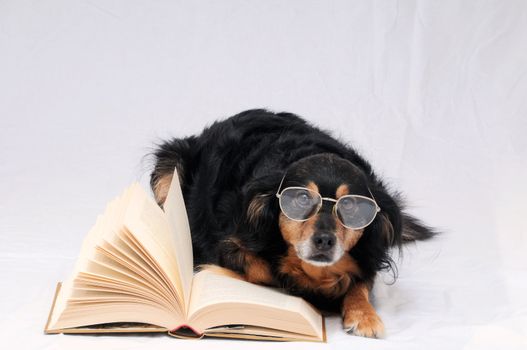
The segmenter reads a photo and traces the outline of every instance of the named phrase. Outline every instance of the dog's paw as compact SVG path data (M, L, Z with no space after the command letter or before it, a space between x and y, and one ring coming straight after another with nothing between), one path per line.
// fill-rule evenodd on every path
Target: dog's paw
M343 328L348 334L373 338L382 338L384 335L384 326L382 321L373 309L371 310L353 310L349 311L343 315Z

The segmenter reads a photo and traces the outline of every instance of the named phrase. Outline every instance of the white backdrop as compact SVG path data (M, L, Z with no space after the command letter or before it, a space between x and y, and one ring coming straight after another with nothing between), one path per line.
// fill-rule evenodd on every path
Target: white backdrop
M527 346L527 246L525 213L527 193L527 1L199 1L51 0L47 1L7 0L0 2L0 337L2 343L30 349L57 348L167 349L224 347L229 348L377 348L390 349L519 348ZM150 163L144 157L158 140L171 136L184 136L198 132L213 121L256 106L297 113L356 146L394 188L404 191L414 214L445 232L436 240L408 246L399 262L399 280L390 286L388 274L380 277L374 291L375 305L387 328L386 339L374 340L344 335L336 318L328 319L328 344L270 344L211 340L184 342L161 336L46 336L42 334L56 282L65 278L73 267L82 239L106 203L135 179L147 186Z

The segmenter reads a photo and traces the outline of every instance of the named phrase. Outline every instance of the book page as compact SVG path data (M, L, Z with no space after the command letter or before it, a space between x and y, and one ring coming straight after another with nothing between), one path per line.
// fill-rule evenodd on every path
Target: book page
M255 340L278 341L296 341L300 340L307 341L325 341L325 337L323 338L284 331L277 329L270 329L262 327L243 325L231 325L227 326L221 326L207 329L205 332L206 336L214 337L233 338Z
M199 272L194 276L189 314L189 324L202 332L206 332L207 328L231 324L241 324L280 330L312 336L322 339L323 335L323 318L312 306L302 299L286 294L281 291L271 288L257 285L230 277L205 270Z
M183 196L178 174L175 168L174 173L168 194L164 205L164 209L167 217L171 235L171 243L177 260L185 302L186 310L188 310L193 274L193 257L191 235L188 217L184 202Z
M165 242L170 235L166 215L138 184L133 184L122 195L108 205L104 214L99 217L95 225L90 231L84 241L72 275L66 280L57 296L48 326L52 330L90 325L96 323L121 322L142 322L168 328L177 326L186 321L186 313L183 307L183 300L174 252Z
M141 251L141 253L149 257L148 262L154 265L155 270L159 272L160 276L172 292L174 299L178 301L183 307L186 303L183 293L181 275L180 277L176 248L177 245L169 227L167 217L163 211L151 197L138 185L132 193L129 206L126 211L123 224L131 238Z
M115 217L122 218L126 209L126 205L132 191L132 185L124 191L124 193L107 204L104 214L98 216L97 220L84 239L81 248L80 252L71 274L65 281L57 298L55 307L49 324L54 325L67 307L67 302L73 291L73 282L75 278L81 271L85 271L89 260L94 251L97 244L107 233L115 228L112 224L116 221Z

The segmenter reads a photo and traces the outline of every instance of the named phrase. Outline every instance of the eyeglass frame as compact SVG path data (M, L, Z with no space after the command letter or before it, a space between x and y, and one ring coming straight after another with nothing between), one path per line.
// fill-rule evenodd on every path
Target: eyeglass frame
M292 186L284 188L280 191L281 188L286 175L284 175L281 180L277 191L275 195L279 200L279 205L282 212L285 216L291 220L299 222L305 222L318 213L323 205L323 200L329 201L335 203L332 208L333 215L337 218L341 225L347 228L355 230L359 230L364 228L370 225L374 221L381 209L368 186L367 189L372 198L362 195L350 194L342 196L338 199L331 198L327 197L323 197L320 193L305 187L299 186ZM358 227L350 227L344 224L337 214L336 212L337 204L342 198L349 197L357 197L367 199L371 201L375 204L376 209L375 214L369 222L365 225ZM310 192L316 193L321 199L315 212L304 220L294 219L288 216L282 207L281 198L283 192L288 189L301 189L306 190Z

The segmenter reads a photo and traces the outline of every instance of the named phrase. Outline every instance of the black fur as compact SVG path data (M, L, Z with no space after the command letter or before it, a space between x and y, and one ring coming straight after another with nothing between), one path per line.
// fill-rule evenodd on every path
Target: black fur
M330 304L338 305L338 301L328 301L315 293L299 290L291 279L278 273L277 263L286 251L287 245L282 237L278 224L279 209L278 200L274 195L284 174L295 162L314 155L329 154L349 161L359 169L382 211L366 229L362 237L349 253L358 263L363 273L362 279L372 281L377 271L391 267L392 263L388 251L391 246L400 246L403 240L424 239L434 235L434 231L417 220L402 212L402 205L398 195L390 194L383 183L374 173L369 163L349 146L337 140L294 114L286 113L274 113L264 110L249 110L222 121L217 122L204 130L201 135L169 140L161 145L155 154L156 162L151 181L153 187L161 177L171 173L177 166L191 227L195 264L212 263L236 270L241 269L232 258L237 247L220 243L227 237L237 237L248 250L266 260L282 286L294 294L302 295L319 306L332 308ZM256 220L248 220L247 211L250 201L256 196L261 196L265 204ZM329 178L333 176L322 163L318 168L321 177Z

